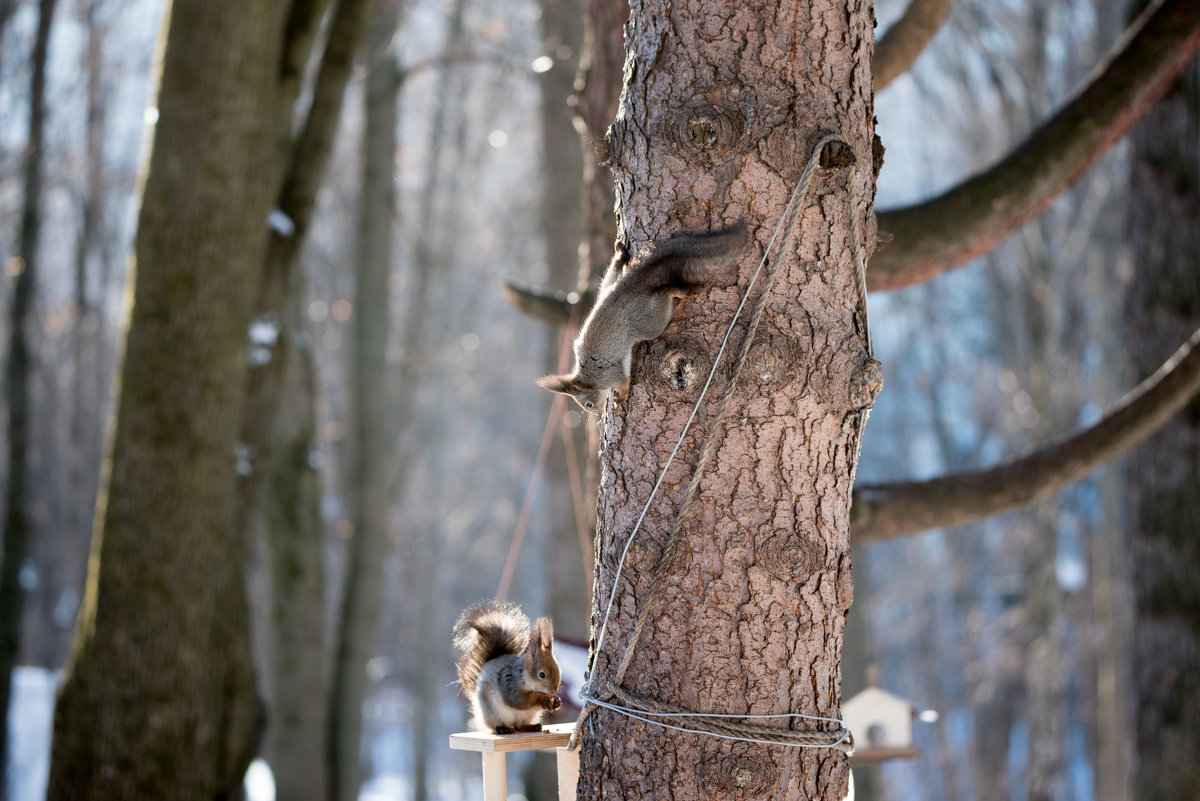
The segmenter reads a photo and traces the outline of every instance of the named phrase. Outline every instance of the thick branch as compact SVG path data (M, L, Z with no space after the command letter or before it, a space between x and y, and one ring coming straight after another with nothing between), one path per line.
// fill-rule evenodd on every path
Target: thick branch
M1035 217L1135 123L1200 49L1200 4L1194 0L1159 0L1134 22L1104 67L1098 68L1080 93L1002 161L938 197L909 207L879 213L878 228L895 236L890 245L874 253L867 282L871 290L886 290L921 282L985 253L1020 225Z
M1174 355L1096 424L1060 442L1009 463L985 471L940 477L932 480L860 487L855 491L851 519L852 535L859 544L882 540L939 527L960 525L1024 506L1049 495L1078 480L1153 433L1200 391L1200 330L1196 331Z
M876 45L872 63L874 91L878 93L900 75L909 69L941 27L948 15L954 0L912 0L903 16L888 29Z
M297 96L322 18L332 0L294 0L288 13L280 68L282 111L290 119L292 104Z

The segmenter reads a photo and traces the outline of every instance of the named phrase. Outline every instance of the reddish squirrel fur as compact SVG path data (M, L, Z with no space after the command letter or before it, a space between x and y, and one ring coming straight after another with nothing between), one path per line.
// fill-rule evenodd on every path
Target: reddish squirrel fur
M541 731L539 719L544 711L554 711L562 705L557 693L561 673L552 652L553 628L550 618L538 618L531 633L529 620L517 605L493 601L479 604L464 611L454 626L454 644L462 653L456 667L462 690L470 701L472 729L489 729L498 734Z
M599 289L596 302L574 343L575 367L570 374L543 376L538 382L539 386L554 392L570 395L588 412L599 413L610 390L627 388L629 383L633 348L637 342L658 338L668 325L677 299L693 295L736 263L736 258L752 238L746 222L739 222L720 230L700 233L681 233L654 244L644 256L634 258L625 243L619 243Z

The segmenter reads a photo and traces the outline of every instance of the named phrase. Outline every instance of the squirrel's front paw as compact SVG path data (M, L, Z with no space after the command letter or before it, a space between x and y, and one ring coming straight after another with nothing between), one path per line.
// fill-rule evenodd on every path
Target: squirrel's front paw
M550 694L545 696L541 702L542 708L548 711L553 711L559 709L562 704L560 698L556 695Z

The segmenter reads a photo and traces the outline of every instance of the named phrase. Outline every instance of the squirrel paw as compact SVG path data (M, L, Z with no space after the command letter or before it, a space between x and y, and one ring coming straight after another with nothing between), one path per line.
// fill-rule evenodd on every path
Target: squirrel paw
M557 695L549 694L541 702L542 708L548 711L553 711L559 709L562 704L560 699Z
M533 723L526 725L517 727L516 732L540 732L544 729L540 723Z
M498 725L493 728L494 733L500 735L504 735L516 733L517 730L512 727L505 725Z

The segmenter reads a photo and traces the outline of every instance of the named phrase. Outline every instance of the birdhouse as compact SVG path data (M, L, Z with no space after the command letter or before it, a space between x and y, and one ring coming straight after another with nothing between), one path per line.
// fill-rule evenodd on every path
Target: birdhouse
M851 760L854 765L874 764L891 759L913 759L919 754L913 744L913 720L919 712L910 702L896 695L871 685L845 702L842 707L842 719L854 735L856 748Z

